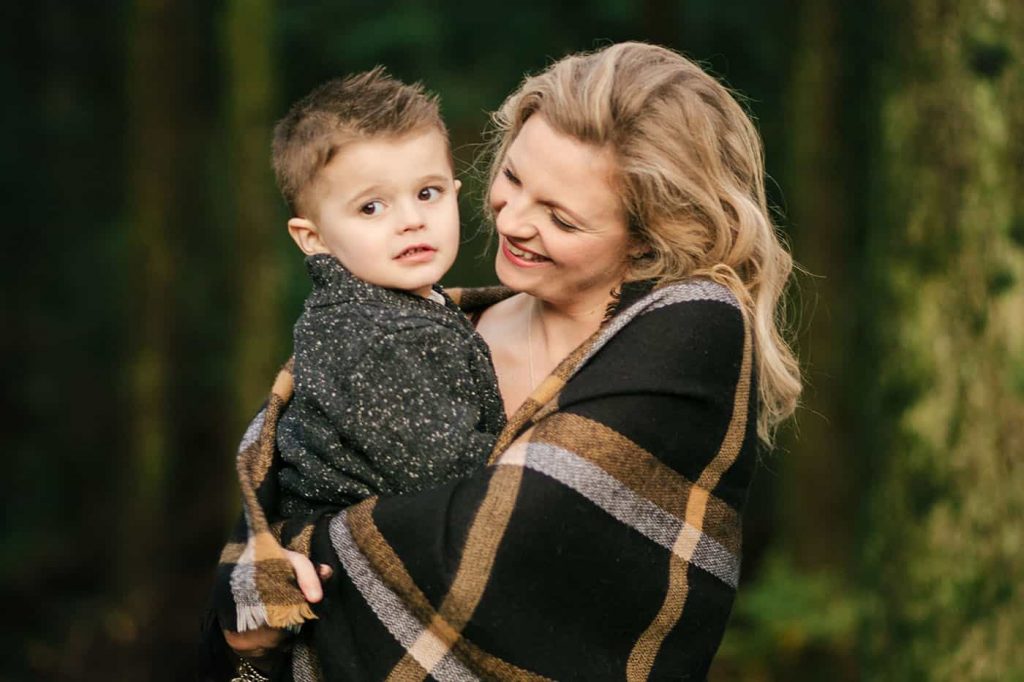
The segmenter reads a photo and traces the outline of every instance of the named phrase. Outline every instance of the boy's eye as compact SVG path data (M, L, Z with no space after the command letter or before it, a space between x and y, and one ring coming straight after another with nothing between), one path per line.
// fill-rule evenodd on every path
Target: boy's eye
M508 167L502 168L502 172L506 179L512 184L517 186L521 184L519 179Z
M427 187L420 190L418 194L418 199L422 201L430 201L435 199L441 195L441 189L437 187Z
M370 216L376 215L382 211L384 207L382 201L371 201L360 207L360 212L365 215Z

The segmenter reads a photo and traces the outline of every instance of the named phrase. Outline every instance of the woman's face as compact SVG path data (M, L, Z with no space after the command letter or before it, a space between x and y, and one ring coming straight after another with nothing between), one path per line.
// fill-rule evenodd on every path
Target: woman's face
M584 143L555 131L542 115L534 114L527 121L509 148L488 196L500 239L495 272L502 283L514 290L528 293L548 302L583 309L606 305L611 291L623 280L630 243L625 214L614 186L616 164L610 151Z

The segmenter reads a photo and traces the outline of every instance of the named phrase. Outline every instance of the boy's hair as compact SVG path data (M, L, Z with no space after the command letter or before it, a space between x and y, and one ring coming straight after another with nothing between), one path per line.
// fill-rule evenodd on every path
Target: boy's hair
M301 217L303 208L308 209L308 191L312 188L319 173L332 159L342 146L356 139L379 136L396 137L425 128L433 127L447 137L447 130L441 118L437 97L425 92L421 84L405 84L389 75L383 67L379 66L369 71L331 80L321 85L294 104L288 112L275 126L272 147L272 161L278 187L293 214Z

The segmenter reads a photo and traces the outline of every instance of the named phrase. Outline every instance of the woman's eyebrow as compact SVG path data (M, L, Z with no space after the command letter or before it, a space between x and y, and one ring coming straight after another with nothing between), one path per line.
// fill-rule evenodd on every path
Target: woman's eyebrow
M560 203L552 200L538 199L539 203L547 207L555 209L562 213L565 213L575 227L586 227L587 221L583 220L579 215L571 209Z
M566 214L572 220L575 227L583 227L587 225L588 221L582 219L578 213L557 201L542 197L538 197L537 202L546 207L555 209ZM512 159L510 153L506 153L505 160L505 164L510 172L518 177L515 163Z

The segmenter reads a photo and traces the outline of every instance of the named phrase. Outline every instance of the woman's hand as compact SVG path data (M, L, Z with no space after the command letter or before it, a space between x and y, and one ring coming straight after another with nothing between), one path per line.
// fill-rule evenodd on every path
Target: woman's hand
M284 642L288 634L285 630L263 626L257 629L238 632L223 630L225 640L229 647L241 658L248 660L256 660L263 659L277 650Z
M272 653L282 645L288 634L285 630L263 626L257 629L240 632L223 630L224 637L229 647L239 656L246 659L260 659ZM307 556L286 549L286 555L294 570L298 586L309 603L317 603L324 597L320 581L329 579L333 573L329 565L321 564L317 570Z

